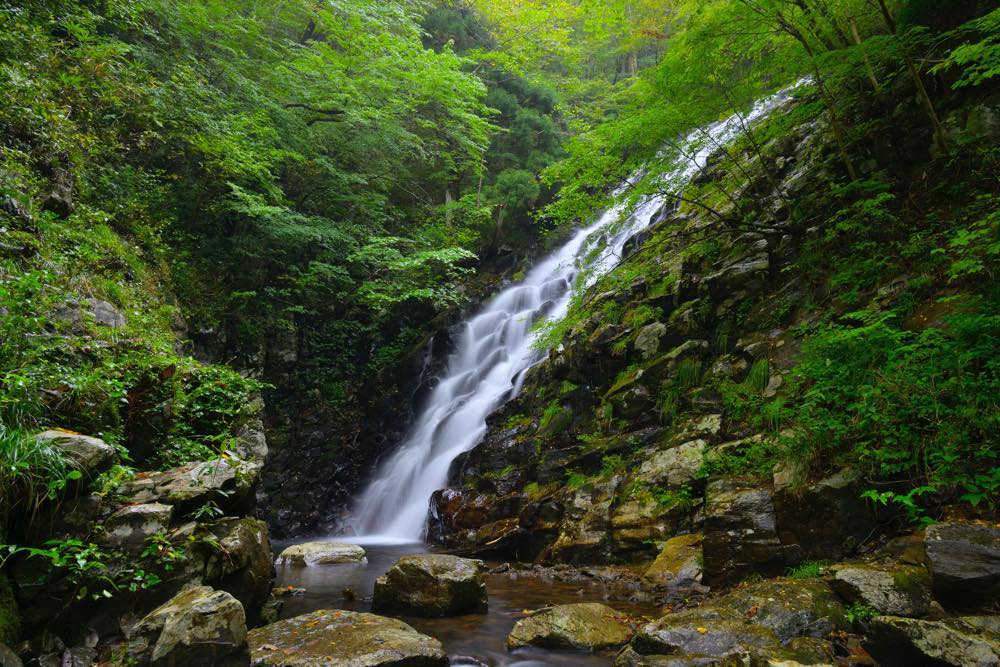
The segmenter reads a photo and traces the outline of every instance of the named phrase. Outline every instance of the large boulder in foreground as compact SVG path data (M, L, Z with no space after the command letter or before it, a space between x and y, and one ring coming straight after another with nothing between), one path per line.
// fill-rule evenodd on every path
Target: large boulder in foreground
M1000 664L1000 643L995 635L987 633L977 634L977 629L960 621L931 621L889 616L880 616L872 621L865 640L865 647L882 667L906 667L914 665L952 665L958 667L995 667Z
M419 633L410 626L400 621L371 614L346 611L319 610L304 615L285 620L251 631L249 640L253 667L448 667L449 659L437 640Z
M353 563L362 563L366 561L366 552L362 547L351 544L332 542L311 542L289 546L281 552L277 560L279 564L303 567L310 566Z
M482 561L441 554L426 554L400 558L387 573L376 580L374 591L373 610L380 612L435 617L474 613L485 613L487 609L487 592L483 576L484 566Z
M925 538L927 563L932 576L933 591L936 598L947 607L961 609L985 608L1000 599L1000 529L994 526L974 524L940 523L928 527Z
M553 649L567 649L590 650L619 647L627 643L633 634L633 628L628 617L603 604L595 603L579 603L553 606L535 612L531 615L518 621L506 639L508 650L529 646Z
M144 617L132 630L128 647L129 658L137 664L158 667L244 667L249 664L246 621L242 605L228 593L201 586L185 590Z
M743 619L734 619L709 611L694 610L665 616L640 628L632 641L631 648L641 655L674 655L697 656L717 660L754 651L776 651L782 648L781 642L771 630L763 626L747 624Z

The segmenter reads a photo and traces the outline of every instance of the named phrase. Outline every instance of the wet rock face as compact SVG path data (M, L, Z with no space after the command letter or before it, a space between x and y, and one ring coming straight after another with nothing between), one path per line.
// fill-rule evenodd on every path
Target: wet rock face
M926 532L926 555L929 569L932 575L934 596L946 606L958 609L977 609L995 603L1000 597L1000 528L986 525L941 523L930 526Z
M301 567L349 563L366 563L366 554L364 549L356 545L332 542L311 542L291 546L282 551L277 560L280 564L284 564Z
M278 622L249 632L252 667L440 667L448 667L449 659L437 640L419 633L410 626L400 621L371 614L346 611L321 610Z
M1000 644L997 640L997 635L978 634L975 628L960 621L931 621L889 616L882 616L873 620L865 641L865 648L872 654L882 667L906 667L914 665L947 665L961 667L994 667L1000 663Z
M830 582L831 587L846 600L866 604L882 614L898 616L917 617L924 616L929 612L931 598L930 591L931 578L923 567L903 566L883 568L862 564L835 566Z
M376 580L373 601L373 611L434 617L487 612L487 591L483 577L484 567L482 561L467 559L441 554L428 554L401 558L386 574Z
M245 609L248 623L252 626L262 621L261 612L270 599L271 582L273 574L272 554L267 525L261 520L250 518L235 519L235 518L219 520L211 529L219 544L220 549L213 549L204 564L204 580L218 589L226 591L236 597Z
M784 544L794 551L797 558L812 560L837 560L850 554L865 540L871 538L878 526L877 518L871 508L861 497L862 488L859 475L848 469L816 482L800 487L793 483L794 479L787 476L775 475L774 503L779 535Z
M508 650L529 646L556 649L593 650L623 646L632 637L633 629L629 619L608 606L597 603L580 603L555 606L540 610L518 621L507 638Z
M703 536L699 534L689 534L675 537L667 541L656 559L643 575L646 580L654 584L666 587L672 591L680 592L706 590L701 584L702 576L701 551Z
M137 664L155 667L173 667L178 664L193 667L241 667L250 664L246 641L247 635L246 622L242 605L230 594L207 587L198 587L185 590L146 616L133 628L128 646L129 657Z
M704 525L704 579L710 587L741 580L751 573L778 574L787 566L784 548L778 536L771 489L750 485L734 479L723 478L710 483L706 492L706 513Z

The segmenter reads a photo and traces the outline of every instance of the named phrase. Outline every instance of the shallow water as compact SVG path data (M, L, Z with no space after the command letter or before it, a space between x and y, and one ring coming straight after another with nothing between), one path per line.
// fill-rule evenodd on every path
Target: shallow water
M455 665L475 665L475 662L456 660L457 656L468 656L494 667L608 667L613 660L614 653L555 652L529 648L508 654L505 645L506 636L525 609L535 609L550 604L599 601L628 614L652 614L655 610L632 604L604 600L602 587L598 584L545 582L533 577L512 578L504 575L488 575L489 613L439 619L430 619L402 616L398 617L422 632L440 640ZM350 564L301 568L277 565L277 585L306 588L305 595L284 598L283 619L318 609L342 609L365 612L371 611L371 596L376 578L384 573L402 556L428 552L425 544L393 545L363 545L367 552L367 564ZM358 599L352 602L344 599L342 592L346 587L356 591ZM287 544L276 545L276 553Z

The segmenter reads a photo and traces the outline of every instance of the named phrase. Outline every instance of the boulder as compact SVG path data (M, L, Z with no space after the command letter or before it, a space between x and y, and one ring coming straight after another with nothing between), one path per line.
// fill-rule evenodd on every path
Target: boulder
M612 667L709 667L718 665L719 661L715 658L703 656L675 655L647 655L639 653L631 646L627 646L617 655Z
M122 485L122 493L136 503L162 503L175 506L176 514L185 515L210 502L214 502L228 515L250 514L255 504L254 493L260 478L261 464L244 461L220 459L213 461L190 463L165 471L138 474L132 481Z
M778 578L738 588L714 602L713 606L724 615L767 628L775 634L781 642L786 643L800 637L823 638L832 632L851 630L851 625L845 615L843 605L828 585L820 579L799 580L787 578Z
M302 567L350 563L363 563L367 561L365 550L359 546L351 544L332 542L311 542L291 546L282 551L277 560L278 564Z
M959 622L933 621L890 616L880 616L871 622L864 644L866 648L882 667L906 667L914 665L949 665L957 667L995 667L1000 664L1000 643L987 635L975 634L974 629Z
M611 508L618 483L616 479L603 482L590 482L577 489L572 489L563 501L561 521L558 527L558 537L543 555L543 559L550 562L583 563L606 563L610 554Z
M93 476L110 468L117 459L117 450L100 439L61 430L47 430L35 436L38 440L47 442L67 454L84 474Z
M846 469L814 483L800 485L801 476L786 466L776 471L774 478L774 504L778 534L782 542L798 559L819 560L839 560L852 553L867 538L871 537L877 528L878 522L872 507L861 498L862 488L859 475L852 470Z
M260 520L247 517L242 519L232 518L222 519L209 528L220 548L212 548L205 562L204 581L216 588L230 593L243 605L249 625L254 626L262 621L262 613L269 602L273 572L273 560L267 524Z
M319 610L254 630L249 633L252 666L258 667L449 667L448 657L437 640L419 633L410 626L400 621L371 614L346 611Z
M923 567L913 566L900 566L885 568L863 564L845 564L834 567L829 582L832 588L847 601L866 604L881 614L896 616L919 617L927 615L930 608L930 576Z
M17 654L5 644L0 643L0 667L23 667L23 663Z
M128 647L129 658L138 664L156 667L173 667L181 664L187 667L235 667L249 664L247 649L247 630L243 606L228 593L205 586L186 589L144 617L131 631Z
M785 552L777 533L771 489L730 478L722 478L709 483L706 492L703 551L705 584L714 587L729 582L738 581L755 572L772 575L781 573L787 565Z
M66 218L74 212L75 206L73 199L73 193L75 185L75 178L71 170L62 166L53 166L51 170L49 190L42 203L43 209L54 213L60 218Z
M643 327L639 332L633 344L636 350L639 351L644 360L648 360L652 358L659 352L661 340L667 332L667 326L661 322L654 322Z
M640 467L637 475L638 479L650 484L672 488L679 488L694 481L702 465L707 442L702 439L696 439L671 448L653 453L645 459Z
M750 291L761 286L760 276L768 274L770 267L770 260L767 253L760 253L739 260L717 272L708 276L703 279L704 284L708 285L712 294L721 296L739 290L746 290Z
M448 616L469 613L485 613L487 609L487 592L483 576L484 566L482 561L441 554L426 554L402 557L382 576L376 580L372 607L374 611L422 616Z
M134 551L141 550L148 538L159 533L165 533L169 527L173 513L173 506L156 503L127 506L115 512L103 524L106 531L101 540L108 546Z
M972 610L994 604L1000 597L1000 528L988 525L948 523L938 523L927 528L925 537L927 564L932 576L933 591L936 598L947 607Z
M550 607L536 611L529 616L518 621L506 639L508 650L529 646L534 646L551 649L573 649L593 651L599 649L619 647L627 643L632 636L633 628L628 617L603 604L595 603L577 603Z
M622 560L645 560L655 553L655 543L661 542L682 530L690 527L691 503L679 498L673 502L665 503L660 502L650 494L640 494L612 507L611 511L610 548L612 557Z
M655 584L667 586L672 590L681 591L704 589L701 585L702 573L701 559L702 534L689 534L673 537L665 543L656 559L643 574L644 578Z
M640 628L632 640L631 647L640 655L687 655L712 658L716 660L759 650L780 651L781 644L777 636L766 627L748 624L741 618L726 617L714 610L696 610L667 615Z

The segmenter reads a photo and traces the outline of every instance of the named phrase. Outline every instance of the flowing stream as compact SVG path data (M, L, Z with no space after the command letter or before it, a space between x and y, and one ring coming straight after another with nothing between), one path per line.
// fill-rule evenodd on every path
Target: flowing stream
M641 201L623 220L623 204L610 209L532 269L521 282L508 287L484 305L474 316L465 321L439 383L435 386L398 449L380 465L373 480L359 498L353 512L354 541L370 544L415 543L424 537L430 495L446 485L450 464L461 454L474 448L485 437L487 416L519 392L527 370L545 358L545 354L533 348L531 326L541 318L561 319L566 315L573 290L587 286L616 265L628 239L651 223L670 197L654 196ZM775 108L788 98L787 90L759 102L749 114L736 115L690 134L680 145L687 147L673 172L664 177L664 186L678 192L706 165L710 155L736 137L743 129ZM575 280L586 269L586 281Z

